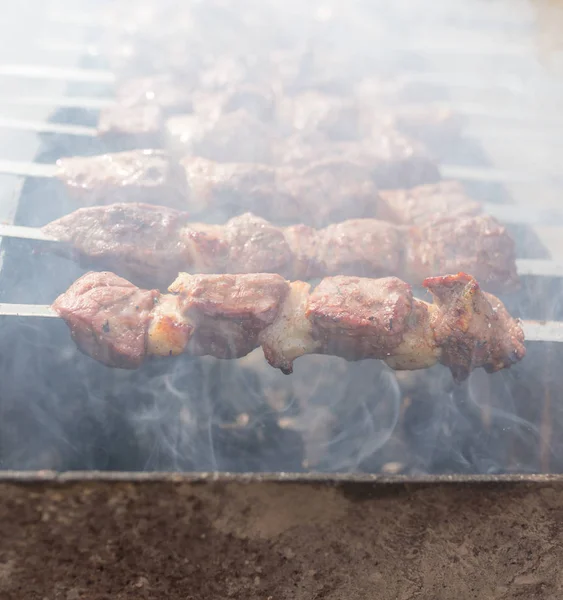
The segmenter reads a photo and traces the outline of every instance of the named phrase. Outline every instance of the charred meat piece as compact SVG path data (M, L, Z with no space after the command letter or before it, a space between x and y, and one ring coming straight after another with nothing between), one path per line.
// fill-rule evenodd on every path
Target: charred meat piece
M138 148L159 148L163 146L164 119L162 111L159 106L146 104L134 106L115 106L103 110L100 115L98 125L98 136L109 144L114 149L123 151Z
M465 274L454 276L447 276L428 278L423 284L432 293L437 310L432 311L431 324L437 345L441 347L441 362L449 367L456 381L461 381L467 378L473 369L481 367L490 373L498 371L518 362L525 356L524 337L522 329L517 320L513 319L499 299L481 291L476 280Z
M445 270L470 269L480 275L487 288L509 290L518 286L514 244L504 228L489 216L443 220L420 227L404 228L373 219L352 219L320 229L299 225L282 228L249 213L231 219L224 226L189 222L188 214L171 209L139 204L116 204L80 209L42 228L46 234L63 242L54 249L88 266L109 268L140 283L159 286L166 285L178 271L232 273L275 272L291 278L307 279L338 274L373 276L400 274L415 285Z
M69 194L83 206L100 205L118 202L143 202L173 206L185 206L187 196L185 174L179 165L166 152L157 150L137 150L89 157L73 157L58 159L57 164L57 176L64 184Z
M332 354L351 361L377 357L399 370L427 368L439 362L449 367L456 381L463 381L473 369L482 367L489 373L508 367L525 357L524 336L519 323L509 315L500 300L481 291L475 279L462 273L428 279L425 284L434 296L435 304L429 304L414 298L410 286L394 277L377 280L342 276L324 279L312 293L308 284L298 281L291 283L274 274L228 275L180 275L170 287L170 294L141 290L115 275L104 273L89 273L81 278L56 300L53 307L69 325L73 337L82 351L107 365L135 369L147 355L170 356L183 353L228 358L242 357L260 344L270 364L289 374L295 359L304 354Z
M480 204L468 197L460 183L451 181L443 181L436 184L421 185L410 189L388 190L380 190L380 199L377 212L378 218L398 224L411 224L418 225L444 217L457 218L479 215L482 210Z

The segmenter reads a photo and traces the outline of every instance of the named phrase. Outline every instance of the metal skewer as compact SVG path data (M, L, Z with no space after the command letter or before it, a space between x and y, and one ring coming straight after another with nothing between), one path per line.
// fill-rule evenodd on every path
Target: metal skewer
M525 320L521 322L524 332L526 341L532 342L550 342L563 343L563 322L557 321L545 321ZM0 317L28 317L51 318L60 318L60 315L49 305L18 304L0 303Z
M563 263L552 260L517 259L516 263L518 274L522 276L555 277L563 277ZM41 228L19 226L4 224L0 224L0 237L6 237L53 243L61 243L59 240L44 233Z
M518 172L502 171L486 167L469 167L458 165L440 165L440 171L444 179L466 181L477 181L506 183L529 183L544 184L563 187L563 179L541 175L529 175ZM507 223L534 225L544 224L552 226L563 222L563 214L553 210L533 211L516 206L487 203L482 203L483 210L487 213L501 221ZM56 165L17 161L0 159L0 174L28 177L55 178L59 175ZM72 131L74 126L65 126L70 135L83 135L78 130ZM91 129L91 135L94 135L95 130Z
M515 205L483 203L482 207L484 212L505 223L533 225L546 225L555 226L563 223L563 214L553 210L533 210ZM56 178L58 174L57 165L15 161L0 159L0 174L4 174L25 177ZM443 175L449 179L464 179L460 176L467 172L469 180L473 180L471 176L475 177L478 169L471 167L447 166L439 167ZM488 169L483 168L483 178L487 175ZM9 232L2 235L10 236ZM20 237L28 237L24 235Z
M563 90L563 84L546 83L544 79L527 80L524 84L519 73L509 74L502 77L494 76L484 77L482 72L471 73L425 72L410 72L399 75L388 82L390 84L422 84L477 91L504 91L522 97L536 96L543 93L547 97L556 92ZM0 77L14 77L46 80L65 80L71 82L114 85L118 80L117 75L109 70L86 68L53 67L45 65L5 64L0 66Z

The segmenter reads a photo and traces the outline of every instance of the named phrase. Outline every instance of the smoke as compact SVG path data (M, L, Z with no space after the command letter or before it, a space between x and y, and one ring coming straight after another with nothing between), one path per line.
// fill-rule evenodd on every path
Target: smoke
M449 371L441 367L413 373L396 373L377 361L350 363L331 357L307 356L296 361L294 375L285 376L267 366L260 350L237 362L182 357L150 361L136 372L107 369L79 353L70 341L65 325L55 320L0 319L0 467L14 469L78 469L194 471L306 471L422 474L455 473L563 472L563 376L558 368L563 356L558 346L532 345L523 364L493 375L475 371L464 385L453 385ZM253 83L270 74L262 59L270 54L277 57L276 74L288 80L287 93L296 95L307 89L339 99L363 89L367 107L432 101L487 110L480 130L490 134L491 117L497 128L492 154L500 159L514 156L520 170L532 163L557 165L558 153L550 153L537 137L534 148L518 132L507 145L497 119L511 113L526 114L531 131L546 111L559 116L561 97L529 84L535 65L534 53L527 52L523 75L507 48L521 39L531 22L529 11L464 2L286 2L167 2L161 20L136 2L103 3L113 27L84 27L82 42L97 49L87 66L117 69L119 78L126 75L127 60L154 73L169 59L192 86L192 68L205 68L209 89L251 73ZM1 301L49 303L83 272L79 267L53 256L32 254L27 242L4 242L0 287ZM39 226L74 208L58 183L28 179L21 195L16 221L22 225ZM514 314L529 317L563 319L559 280L525 281L521 293L503 299ZM104 141L43 136L37 162L52 163L64 155L97 153L113 150ZM489 148L456 135L440 141L439 153L453 163L486 164ZM530 228L522 226L515 233L520 257L543 257L549 252ZM99 114L87 109L60 110L53 118L60 123L95 125ZM488 202L504 202L510 193L499 185L480 184L470 190ZM111 89L74 83L68 90L71 96L111 95ZM229 138L229 152L238 153L246 128ZM167 46L180 28L190 26L190 37ZM102 3L82 2L92 15L99 14ZM249 136L243 140L250 153L258 143ZM121 36L118 23L128 21L128 35ZM535 189L525 191L535 199L541 195ZM127 52L110 55L120 44ZM505 53L478 51L486 46ZM56 3L60 15L69 7ZM182 20L169 17L183 10ZM512 120L505 129L514 131Z

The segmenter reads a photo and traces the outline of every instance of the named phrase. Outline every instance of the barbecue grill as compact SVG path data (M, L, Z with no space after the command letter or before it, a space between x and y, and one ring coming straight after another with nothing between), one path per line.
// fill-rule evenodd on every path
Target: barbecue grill
M45 252L45 225L78 209L53 167L60 158L83 157L163 146L177 157L159 135L100 135L100 115L116 109L115 88L125 79L163 69L161 57L116 52L116 39L131 49L153 19L138 3L36 2L12 9L2 26L5 41L0 47L0 233L3 237L0 281L0 512L4 526L0 552L0 596L8 598L180 598L235 598L558 597L562 585L555 567L559 551L563 441L562 375L563 343L563 272L560 140L562 87L558 73L558 25L563 9L557 2L517 2L372 3L359 1L341 5L335 2L313 8L293 3L265 2L255 18L278 18L268 31L257 27L241 7L241 23L256 35L240 42L240 51L253 56L260 44L308 44L311 63L344 73L345 91L366 79L367 100L379 97L377 110L422 107L453 109L461 130L433 140L442 178L460 180L467 194L504 225L515 243L520 290L496 292L512 316L523 319L527 356L493 375L478 369L459 385L442 365L419 371L393 371L381 361L346 362L333 356L310 355L298 358L289 377L268 367L260 349L242 358L178 357L146 361L138 371L112 369L81 353L49 306L87 270L56 252ZM228 2L194 3L204 24L214 23L213 51L231 53ZM212 223L232 217L201 203L192 221ZM330 77L316 84L321 94L334 94ZM400 93L376 96L382 80ZM161 9L181 14L174 2L163 2ZM119 21L116 5L125 6L127 18Z

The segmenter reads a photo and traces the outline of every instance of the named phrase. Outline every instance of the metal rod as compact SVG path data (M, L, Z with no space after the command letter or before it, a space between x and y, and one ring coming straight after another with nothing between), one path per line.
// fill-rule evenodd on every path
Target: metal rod
M530 183L543 184L563 187L563 179L540 174L532 175L515 172L503 171L486 167L480 168L457 165L440 165L441 174L446 179L454 179L464 181L474 181L495 182L503 184L518 183ZM538 212L535 217L533 212L513 205L483 204L485 211L499 219L509 223L544 224L554 225L554 220L563 221L563 214L550 210ZM0 159L0 173L10 175L36 177L54 177L57 173L56 166L29 162L15 161ZM78 131L72 132L73 126L65 126L69 130L65 132L71 135L81 135ZM95 129L84 127L89 136L93 136ZM0 128L3 122L0 118ZM54 131L46 128L45 131Z
M76 96L49 97L35 96L2 96L0 99L0 106L46 106L58 108L65 107L92 110L100 110L112 107L117 104L115 99L110 97L103 98Z
M531 174L518 171L501 170L489 167L474 167L458 165L440 165L440 171L445 178L469 181L495 182L507 184L538 183L546 183L549 185L563 186L563 178L550 176L544 173Z
M12 225L0 223L0 237L7 237L32 240L54 242L61 243L57 239L47 235L43 232L41 228Z
M11 129L16 129L24 131L31 131L39 133L48 133L86 137L97 137L97 131L95 128L83 126L44 122L42 121L34 121L0 117L0 128Z
M563 85L559 84L546 85L545 81L540 79L523 82L521 77L516 73L506 75L502 77L484 77L482 72L473 74L469 73L412 72L401 75L390 81L405 84L416 83L465 89L472 89L477 91L502 90L521 96L544 94L547 98L555 91L563 90ZM64 68L45 65L30 65L9 64L0 66L0 76L63 80L97 84L115 84L117 80L116 74L108 70L81 68Z
M0 159L0 173L26 177L36 177L51 178L56 176L57 172L56 165L14 161Z
M54 318L59 318L59 315L48 305L16 304L0 303L0 316L19 317L31 317Z
M556 342L563 343L563 322L555 321L525 321L520 321L524 331L526 341ZM49 305L18 304L0 303L0 316L9 317L28 317L51 318L60 318L59 314Z
M563 277L563 264L553 260L527 259L517 259L516 264L519 276ZM33 240L54 243L61 243L61 241L44 233L41 228L20 226L5 224L0 223L0 238L4 237Z
M538 209L531 207L524 207L516 205L487 203L482 203L483 211L504 223L513 224L563 226L563 212L551 209ZM52 178L57 176L58 171L56 165L15 161L0 159L0 174L30 177ZM468 175L475 175L474 171L481 171L482 176L486 179L488 169L475 169L470 167L452 166L441 167L442 174L449 179L464 179L463 174L466 179L472 179ZM498 176L502 174L497 171Z
M55 67L43 65L29 65L10 64L6 65L0 65L0 76L7 77L16 77L41 79L62 80L87 83L101 84L114 84L116 80L115 76L112 72L103 70L59 67Z
M558 343L563 342L563 322L557 321L522 321L522 325L524 330L525 338L528 341L554 342Z

